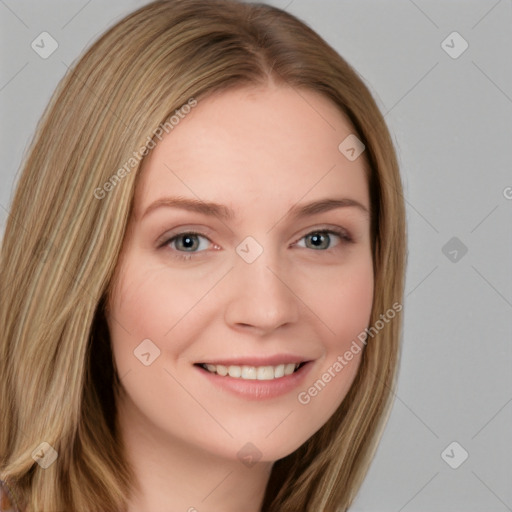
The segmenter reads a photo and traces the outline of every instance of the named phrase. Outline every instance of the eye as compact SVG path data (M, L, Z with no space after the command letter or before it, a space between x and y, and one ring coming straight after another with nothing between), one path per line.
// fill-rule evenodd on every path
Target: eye
M184 260L189 260L208 249L208 243L212 243L210 239L205 235L201 233L193 231L186 231L175 235L165 240L159 247L163 248L167 247L171 249L173 257ZM325 251L328 249L333 249L344 242L347 243L354 242L347 230L341 229L320 229L313 231L302 237L296 245L318 251ZM332 242L332 236L337 237L338 241L333 247ZM303 240L307 241L304 246L298 243ZM216 244L214 247L220 249Z
M162 247L167 246L171 248L175 254L174 256L181 259L190 259L192 255L198 252L202 252L206 249L205 244L201 244L200 238L201 239L211 242L205 235L197 232L184 232L173 236L165 241L162 245ZM181 253L192 253L190 254L179 254Z
M346 231L342 229L331 229L327 230L320 230L312 231L300 239L306 241L305 247L315 250L324 250L332 248L331 240L332 234L340 240L334 247L344 242L352 242L352 239Z

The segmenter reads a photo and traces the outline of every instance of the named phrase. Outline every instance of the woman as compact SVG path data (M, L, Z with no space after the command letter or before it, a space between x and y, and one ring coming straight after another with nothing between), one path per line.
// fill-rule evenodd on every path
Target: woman
M0 434L0 475L21 511L128 511L346 511L361 484L388 416L398 361L405 258L404 208L398 167L389 133L370 93L349 65L313 31L288 13L270 6L225 0L154 1L125 18L104 34L63 78L45 114L23 167L3 241L0 277L2 283L0 405L3 428Z

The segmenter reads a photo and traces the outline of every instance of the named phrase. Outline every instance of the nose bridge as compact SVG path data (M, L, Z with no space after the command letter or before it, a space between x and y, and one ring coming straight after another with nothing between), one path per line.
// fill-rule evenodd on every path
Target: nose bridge
M252 237L247 237L236 248L237 255L232 273L232 292L229 299L226 311L226 321L233 326L240 324L249 325L267 331L275 329L284 324L296 322L298 318L298 306L296 298L290 289L290 269L286 269L286 261L281 261L282 253L271 246L269 237L265 240L265 245L261 244Z

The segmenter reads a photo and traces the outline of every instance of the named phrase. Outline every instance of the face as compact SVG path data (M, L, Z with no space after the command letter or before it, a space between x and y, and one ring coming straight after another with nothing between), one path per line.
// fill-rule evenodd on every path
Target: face
M358 369L362 352L354 349L354 340L368 326L373 299L373 272L370 235L369 196L363 157L350 160L337 148L354 130L333 103L317 93L273 86L232 90L202 100L145 158L134 200L134 209L115 274L113 291L107 314L115 363L123 386L119 406L127 421L138 422L170 445L197 447L216 456L235 459L246 443L252 443L263 461L274 461L295 451L331 417L346 395Z

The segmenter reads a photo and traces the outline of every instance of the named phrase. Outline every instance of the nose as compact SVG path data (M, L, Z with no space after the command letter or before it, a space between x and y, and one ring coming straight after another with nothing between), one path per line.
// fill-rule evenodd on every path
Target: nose
M298 322L300 310L300 300L293 292L293 278L289 269L284 270L275 256L271 255L269 251L264 251L254 262L248 263L239 257L234 268L230 273L230 289L228 302L225 311L225 321L232 328L236 330L250 330L262 336L268 334L281 327Z

